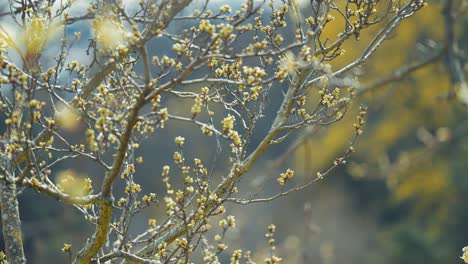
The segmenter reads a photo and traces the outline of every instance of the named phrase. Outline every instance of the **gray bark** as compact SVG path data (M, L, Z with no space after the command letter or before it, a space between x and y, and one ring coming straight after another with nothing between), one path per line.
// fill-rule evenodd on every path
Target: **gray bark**
M0 207L2 226L3 240L8 263L15 264L21 264L26 263L26 260L23 247L23 241L21 229L21 224L18 205L16 185L12 176L13 175L7 175L11 173L10 159L2 155L0 157Z

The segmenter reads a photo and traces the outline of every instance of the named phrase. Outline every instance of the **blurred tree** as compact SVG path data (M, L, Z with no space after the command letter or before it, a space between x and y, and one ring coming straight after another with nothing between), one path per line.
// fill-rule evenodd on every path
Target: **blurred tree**
M466 152L464 148L467 129L465 92L467 88L465 78L467 68L464 53L467 49L466 35L468 22L465 15L467 8L466 1L430 1L431 8L426 9L407 20L362 68L361 89L355 101L367 104L370 108L365 139L357 144L358 152L347 167L349 188L358 193L360 204L367 204L378 211L381 221L383 255L374 263L453 263L459 256L460 248L465 246L467 211L462 202L467 198L467 179L464 174ZM328 128L320 135L314 134L297 146L296 162L308 171L319 169L347 142L343 138L343 129L337 126ZM351 51L353 57L359 56L359 43L354 43ZM374 38L369 31L360 35L361 39ZM346 56L334 62L347 64ZM327 153L315 151L311 148L331 150ZM341 123L354 121L345 119ZM387 186L382 189L382 182Z

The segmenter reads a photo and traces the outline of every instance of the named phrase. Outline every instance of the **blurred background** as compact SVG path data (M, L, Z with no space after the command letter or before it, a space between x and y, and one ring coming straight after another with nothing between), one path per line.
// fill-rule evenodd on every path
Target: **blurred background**
M265 238L266 228L271 222L276 225L277 254L283 258L285 263L315 263L319 264L358 263L380 264L411 263L461 263L461 248L468 245L468 115L466 107L457 99L450 95L453 88L444 58L428 64L395 82L374 86L375 82L407 64L428 58L444 41L445 33L442 13L444 1L428 1L429 5L413 17L403 22L391 37L359 70L359 80L363 87L371 87L355 100L344 119L335 125L306 132L279 146L272 148L240 184L253 192L261 188L260 197L268 197L280 191L276 179L288 166L296 171L295 181L299 184L329 167L335 158L345 150L354 132L353 124L360 104L368 105L368 121L355 147L356 151L346 165L335 170L323 180L315 183L307 189L264 204L238 205L228 204L228 212L236 217L238 230L228 233L229 249L240 248L252 250L259 263L268 253L268 246ZM27 256L31 263L65 263L68 256L60 251L64 243L80 246L93 229L75 209L26 189L19 198ZM176 149L171 139L179 135L187 138L197 157L211 158L216 145L210 139L190 140L192 134L200 134L197 128L187 129L184 124L169 123L166 129L161 130L139 150L146 162L139 165L140 183L147 192L163 191L159 177L162 166L171 160L171 152ZM336 70L359 56L369 40L376 32L371 29L360 35L360 41L350 40L346 45L346 56L331 63ZM468 19L464 18L455 27L460 50L468 51ZM61 164L55 171L71 168L87 176L99 173L86 161ZM134 222L136 232L146 226L148 218L160 214L157 208L150 208ZM335 36L340 28L334 29L332 23L325 33ZM466 54L461 53L465 75L468 71ZM191 106L179 105L180 112ZM176 100L167 104L179 104ZM75 133L82 136L82 130Z

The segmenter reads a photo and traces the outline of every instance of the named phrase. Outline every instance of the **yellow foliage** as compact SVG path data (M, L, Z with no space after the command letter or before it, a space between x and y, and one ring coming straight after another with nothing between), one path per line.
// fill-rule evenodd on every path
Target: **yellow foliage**
M400 182L394 186L392 186L395 191L394 194L394 199L397 203L412 198L418 199L420 201L430 201L437 197L444 195L448 192L449 184L448 180L449 178L449 169L442 164L422 164L416 168L417 167L412 166L409 173L405 173L401 175L394 175L389 177L399 177Z
M296 152L296 157L295 161L298 166L304 166L308 169L315 170L320 170L331 165L331 163L337 155L337 153L344 152L346 144L348 144L353 134L354 128L352 123L356 120L350 115L351 118L346 118L340 121L340 129L332 129L334 133L330 133L330 130L325 130L323 134L313 136L304 143Z
M412 212L413 216L423 215L429 211L431 212L431 218L426 221L428 234L431 237L439 237L444 231L444 224L450 216L450 204L453 200L450 182L450 171L449 164L443 162L432 161L430 157L422 160L415 159L414 156L420 156L424 150L408 154L408 160L401 166L404 168L398 168L388 177L387 182L392 191L392 202L396 204L407 201L413 201L415 206Z
M72 196L84 196L92 192L92 188L90 179L78 174L72 170L65 170L58 173L56 177L56 183L58 188L62 191Z
M56 114L56 119L61 128L62 128L68 131L73 131L79 126L80 122L80 116L75 110L68 106L63 105L59 105Z
M434 114L446 117L450 108L444 109L441 114L440 107L434 106L441 103L435 99L445 91L448 86L448 78L435 67L427 67L416 72L413 76L416 80L415 82L401 82L395 83L396 89L390 93L385 88L357 99L365 104L369 104L368 100L381 103L383 99L386 106L384 118L379 120L370 133L365 139L370 142L365 144L367 149L377 148L380 152L385 150L386 146L394 143L422 124L420 116L424 114L418 111L426 111L433 108ZM442 35L443 25L437 22L441 19L440 10L436 7L425 9L406 21L398 29L369 60L363 67L363 76L359 79L363 83L377 79L389 73L408 61L408 57L413 50L420 33L430 34L432 38L438 39ZM351 40L345 43L346 55L340 57L331 64L335 70L358 58L366 45L375 33L371 28L363 31L358 42ZM347 140L336 140L343 137L349 139L352 134L343 135L342 127L330 127L324 137L316 141L325 141L330 138L326 149L340 151L344 146L336 147L330 146L337 144L346 144ZM336 14L336 20L328 24L324 35L336 40L336 34L343 30L343 22L341 17ZM354 112L359 103L354 103L355 109L350 109L349 114ZM407 102L411 97L415 100L412 104Z
M95 38L102 47L106 49L113 49L120 45L125 44L127 33L124 27L120 22L113 18L106 16L98 16L93 22L93 26Z
M405 109L397 108L403 106L396 106L397 109L393 109L394 112L389 112L384 116L372 127L363 128L367 133L365 140L359 141L358 144L360 151L364 152L367 158L372 162L377 162L380 157L385 154L385 153L390 146L394 144L403 137L413 132L413 129L419 125L422 121L415 120L414 117L408 114Z
M424 67L413 73L410 80L394 82L386 87L381 87L356 99L352 106L348 111L348 117L357 112L357 106L363 103L373 110L380 109L379 114L363 129L365 133L362 140L357 143L357 154L365 158L365 165L353 166L360 176L373 177L367 173L372 172L367 168L377 168L381 165L382 157L386 157L391 148L407 137L414 137L418 128L425 125L430 129L444 127L454 118L454 104L445 102L439 98L451 89L445 66L438 64ZM382 46L362 67L362 75L359 81L364 84L369 83L383 77L407 63L421 59L414 55L419 51L415 48L423 36L428 36L432 39L439 40L443 38L443 20L438 3L433 2L431 8L427 8L405 21L401 25ZM390 176L389 181L396 203L407 199L415 198L429 204L437 199L447 191L449 183L448 168L440 164L432 163L413 165L410 159L407 164L398 170L398 176ZM308 169L316 170L324 166L343 151L353 135L351 131L347 131L343 129L350 118L345 118L338 126L329 126L322 136L315 136L296 151L296 162ZM336 70L359 58L367 44L376 33L374 29L370 28L362 31L359 41L351 40L345 42L343 47L346 51L345 55L332 62L333 69ZM341 16L335 15L336 20L327 25L325 35L332 40L336 39L337 33L343 30L343 22ZM305 155L306 147L310 153ZM343 1L337 1L338 6ZM442 209L439 213L445 215Z
M61 23L52 23L39 15L35 14L35 15L31 17L23 32L23 40L26 50L26 54L30 56L34 56L41 53L50 41L52 39L59 33L63 26Z

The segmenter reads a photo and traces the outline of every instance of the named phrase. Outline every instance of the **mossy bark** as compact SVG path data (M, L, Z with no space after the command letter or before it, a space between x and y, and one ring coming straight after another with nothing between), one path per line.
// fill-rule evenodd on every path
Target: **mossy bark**
M21 264L26 262L23 246L23 242L17 195L17 188L14 180L10 179L12 175L7 175L11 169L9 159L0 156L1 165L0 163L1 170L0 174L0 204L2 227L4 245L8 263Z

